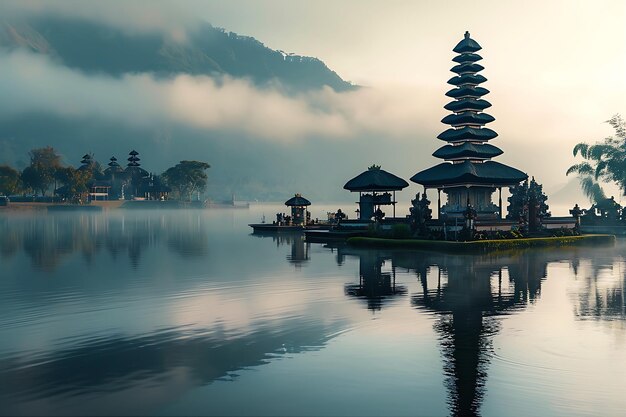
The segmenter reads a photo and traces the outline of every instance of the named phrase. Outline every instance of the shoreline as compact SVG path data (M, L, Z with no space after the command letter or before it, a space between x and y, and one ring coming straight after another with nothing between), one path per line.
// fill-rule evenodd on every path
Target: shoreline
M71 204L56 202L12 202L5 206L0 206L0 213L15 213L44 212L50 209L57 211L72 211L72 209L79 211L82 209L89 210L101 210L99 211L138 209L183 209L187 208L200 209L249 209L249 203L231 205L223 203L212 203L184 202L176 200L169 200L163 201L151 200L147 201L141 200L109 200L107 201L94 201L88 204L83 205Z

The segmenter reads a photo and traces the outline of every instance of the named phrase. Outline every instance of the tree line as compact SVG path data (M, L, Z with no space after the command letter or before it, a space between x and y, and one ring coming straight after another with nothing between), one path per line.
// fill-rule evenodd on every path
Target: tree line
M64 200L76 203L81 203L86 201L89 185L99 180L107 180L107 174L100 164L88 155L81 161L83 166L76 168L70 165L64 165L60 154L51 145L46 147L33 149L28 152L30 164L21 171L8 165L0 165L0 195L39 195L45 198L51 192ZM149 174L150 183L164 184L170 191L171 197L183 200L191 200L194 194L205 191L208 179L206 171L211 166L204 162L189 160L184 160L159 175ZM119 180L128 185L148 179L147 171L137 169L126 175L117 176ZM119 172L125 173L121 166Z

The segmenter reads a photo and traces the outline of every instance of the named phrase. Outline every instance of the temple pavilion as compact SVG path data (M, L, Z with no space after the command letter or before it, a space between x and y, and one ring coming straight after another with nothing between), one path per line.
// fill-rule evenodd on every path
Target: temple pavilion
M504 152L488 142L497 137L497 132L484 126L494 121L494 117L483 111L492 105L482 97L490 92L479 85L488 80L479 73L485 68L477 63L483 58L476 53L483 48L466 32L464 37L453 50L458 55L453 58L454 65L451 70L456 75L447 82L455 87L445 94L454 100L443 107L452 113L441 119L443 123L451 126L437 137L448 143L434 152L433 156L444 160L444 162L415 174L410 180L424 186L424 190L438 189L438 211L440 216L461 217L470 203L479 218L502 218L502 188L516 185L528 178L527 174L519 170L492 160ZM499 205L492 203L492 195L497 189L499 193ZM441 191L448 197L445 205L441 205Z
M395 217L395 205L397 202L395 198L395 192L401 190L409 185L405 180L382 169L377 165L372 165L365 171L350 180L344 185L344 189L354 192L359 192L359 207L358 212L360 220L368 220L377 216L376 212L383 215L379 217L384 217L384 213L380 209L381 206L390 205L393 207L393 217Z
M311 205L311 202L300 194L295 194L294 196L285 202L286 206L290 207L291 211L291 217L290 221L291 225L303 226L310 222L310 213L306 210L307 206Z

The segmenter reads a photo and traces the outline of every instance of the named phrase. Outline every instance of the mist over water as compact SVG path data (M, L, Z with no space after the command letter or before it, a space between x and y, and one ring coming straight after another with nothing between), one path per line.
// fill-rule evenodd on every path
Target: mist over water
M626 406L622 391L626 378L625 243L620 241L615 247L516 251L476 256L455 256L432 252L365 250L341 246L306 243L299 234L253 236L248 225L285 208L280 205L254 205L248 210L111 211L100 214L51 215L34 213L2 214L0 220L0 415L49 414L278 415L469 415L499 416L530 415L621 415ZM312 216L321 218L339 206L312 206Z

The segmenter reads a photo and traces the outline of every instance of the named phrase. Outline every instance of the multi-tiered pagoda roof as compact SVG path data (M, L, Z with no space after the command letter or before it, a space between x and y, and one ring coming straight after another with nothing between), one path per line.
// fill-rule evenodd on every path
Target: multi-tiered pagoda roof
M494 117L483 111L492 105L483 98L490 91L479 85L488 80L482 75L477 73L485 68L476 62L483 59L477 52L483 48L466 32L464 37L453 50L457 55L452 60L457 64L450 69L456 75L447 82L453 86L445 95L454 99L443 108L453 112L442 119L442 123L452 126L440 134L437 138L449 143L434 152L433 156L444 160L444 162L414 175L411 180L428 188L442 188L464 186L480 186L499 187L517 184L527 178L526 174L519 170L491 160L504 152L488 142L498 136L496 132L484 126L494 121Z

